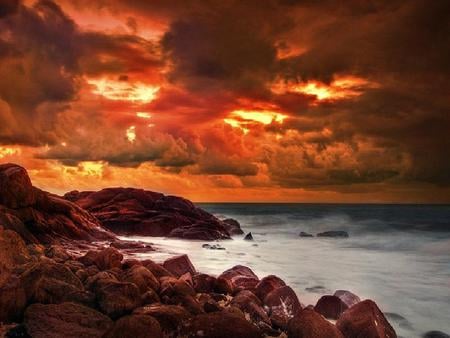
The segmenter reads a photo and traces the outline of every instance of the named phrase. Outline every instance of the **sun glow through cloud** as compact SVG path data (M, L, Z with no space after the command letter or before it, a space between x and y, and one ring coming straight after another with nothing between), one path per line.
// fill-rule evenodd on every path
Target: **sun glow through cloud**
M128 101L144 103L148 103L152 101L156 98L156 94L160 88L159 86L145 84L141 82L130 83L125 81L118 81L101 78L103 79L88 79L87 82L94 87L93 93L104 97L110 100L119 101Z
M258 111L240 110L235 110L230 113L229 117L224 119L224 122L230 125L235 128L240 128L246 135L249 131L249 128L246 127L254 122L266 125L273 123L271 122L281 123L288 117L283 114L277 112L265 110Z
M134 143L136 139L136 130L135 126L130 126L126 131L126 136L128 140L130 143Z

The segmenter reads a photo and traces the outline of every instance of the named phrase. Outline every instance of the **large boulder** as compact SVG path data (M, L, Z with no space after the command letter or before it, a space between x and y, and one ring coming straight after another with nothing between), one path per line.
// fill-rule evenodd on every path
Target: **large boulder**
M242 290L231 300L230 304L239 308L243 312L249 316L252 322L259 326L263 324L271 325L271 321L269 317L264 309L260 300L255 294L248 290Z
M112 325L112 321L106 316L90 308L74 303L63 303L59 304L51 304L47 305L41 304L34 304L28 307L25 313L25 318L24 322L27 333L34 338L45 338L49 337L62 338L97 337L101 337L109 330Z
M339 297L330 295L323 295L318 301L314 309L317 312L321 314L326 318L331 319L338 319L343 312L348 308L347 304L342 301Z
M349 291L345 290L336 290L334 294L334 296L336 296L340 298L347 306L348 307L350 307L360 302L361 301L360 297Z
M214 312L197 316L184 323L181 335L184 335L191 338L228 338L232 337L249 338L262 338L263 335L259 328L249 322L240 316L231 313L223 312Z
M230 218L229 218L222 220L222 221L230 235L240 235L244 233L242 229L241 228L240 224L237 220Z
M122 280L124 281L133 283L137 285L142 294L150 289L155 291L159 291L160 284L157 278L145 266L135 265L130 268L123 273Z
M295 316L289 320L287 327L287 333L289 338L316 338L320 337L333 338L344 338L341 332L332 324L325 319L318 313L311 309L304 309ZM359 337L365 337L364 335Z
M27 263L31 261L31 257L28 249L25 243L22 239L16 232L9 230L4 230L0 225L0 289L2 284L7 281L13 269L19 265Z
M191 202L181 197L169 196L154 192L131 188L110 188L95 192L88 191L84 192L73 191L63 196L68 200L76 203L96 216L105 227L118 234L127 235L166 236L193 239L211 240L216 239L230 239L230 234L227 229L228 225L209 213L197 207Z
M182 323L186 320L192 316L184 307L177 305L155 304L146 306L135 309L132 315L145 315L154 317L159 323L164 333L172 336L177 333Z
M326 231L317 234L317 237L323 237L340 238L348 238L349 236L349 234L345 231Z
M17 322L21 320L24 311L26 306L27 300L25 291L21 284L19 278L13 275L0 287L0 323L4 323Z
M135 284L126 282L118 282L110 280L97 290L97 299L100 310L110 317L114 319L130 313L142 304L141 294L138 287Z
M216 278L207 274L202 273L198 273L193 276L193 282L194 288L197 293L210 293L214 291L215 286L216 282Z
M374 338L396 338L397 336L395 331L378 307L375 302L369 300L365 300L351 307L342 314L336 324L339 330L343 333L346 338L357 338L361 337Z
M163 262L163 267L174 275L178 277L186 273L191 273L189 274L194 275L196 273L195 269L189 258L186 254L170 258Z
M219 292L230 294L235 294L242 290L254 290L259 281L258 277L254 273L251 269L245 266L237 265L225 271L217 278L216 283L216 287Z
M273 325L280 328L285 329L289 320L297 314L302 308L301 304L296 294L293 289L288 286L283 286L275 289L266 296L264 300L264 304L268 309L269 315Z
M15 164L1 164L0 169L0 223L5 229L14 230L28 243L51 243L67 239L82 239L87 240L112 239L115 237L109 232L104 230L98 220L88 212L73 203L55 195L45 192L32 186L31 181L25 169Z
M110 247L98 251L92 250L88 251L85 255L79 258L80 262L87 266L91 265L95 265L101 270L107 270L115 268L121 268L122 266L123 255L115 248Z
M255 293L259 298L260 300L264 301L265 297L271 292L276 289L287 285L285 283L282 279L274 275L270 275L265 277L256 285Z
M157 320L151 316L145 315L129 315L121 318L115 322L111 330L107 332L104 338L162 338L163 336L161 328Z

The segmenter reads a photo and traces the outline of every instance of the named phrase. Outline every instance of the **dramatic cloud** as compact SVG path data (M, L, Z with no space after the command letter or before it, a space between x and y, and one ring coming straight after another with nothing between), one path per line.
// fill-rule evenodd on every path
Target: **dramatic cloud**
M447 0L377 1L236 1L169 1L7 0L0 3L0 161L16 161L28 166L41 187L61 192L72 187L91 188L118 184L142 186L185 195L198 200L415 201L450 202L450 136L450 4Z

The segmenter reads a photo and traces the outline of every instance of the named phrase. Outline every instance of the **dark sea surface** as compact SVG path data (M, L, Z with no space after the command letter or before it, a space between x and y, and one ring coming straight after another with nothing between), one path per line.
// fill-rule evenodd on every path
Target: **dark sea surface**
M450 334L450 205L392 205L370 204L263 204L205 203L198 205L221 218L230 217L238 220L245 232L252 232L255 240L251 242L244 241L241 236L220 243L227 250L208 250L202 248L203 242L156 238L140 238L153 243L159 247L159 252L151 254L156 260L178 253L188 253L200 271L216 274L237 264L250 266L260 277L270 274L277 274L295 289L304 305L313 304L324 294L332 293L338 289L349 289L364 298L372 298L387 315L399 335L405 337L420 337L425 331L440 330ZM301 238L297 235L302 231L314 234L330 230L343 230L349 233L349 238Z

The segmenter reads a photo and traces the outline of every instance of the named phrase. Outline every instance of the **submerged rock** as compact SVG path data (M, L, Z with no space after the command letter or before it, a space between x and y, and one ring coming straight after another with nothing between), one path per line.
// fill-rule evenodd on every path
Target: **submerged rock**
M203 243L202 248L213 250L226 250L225 248L218 244L204 244Z
M249 232L244 238L244 240L251 241L253 241L254 240L251 232Z
M423 338L450 338L450 335L447 334L443 332L439 331L428 331L430 332L426 332L423 336Z
M303 231L301 233L300 231L299 237L315 237L311 234Z
M326 231L317 234L317 237L327 237L340 238L338 237L344 238L348 238L349 236L349 234L345 231Z

